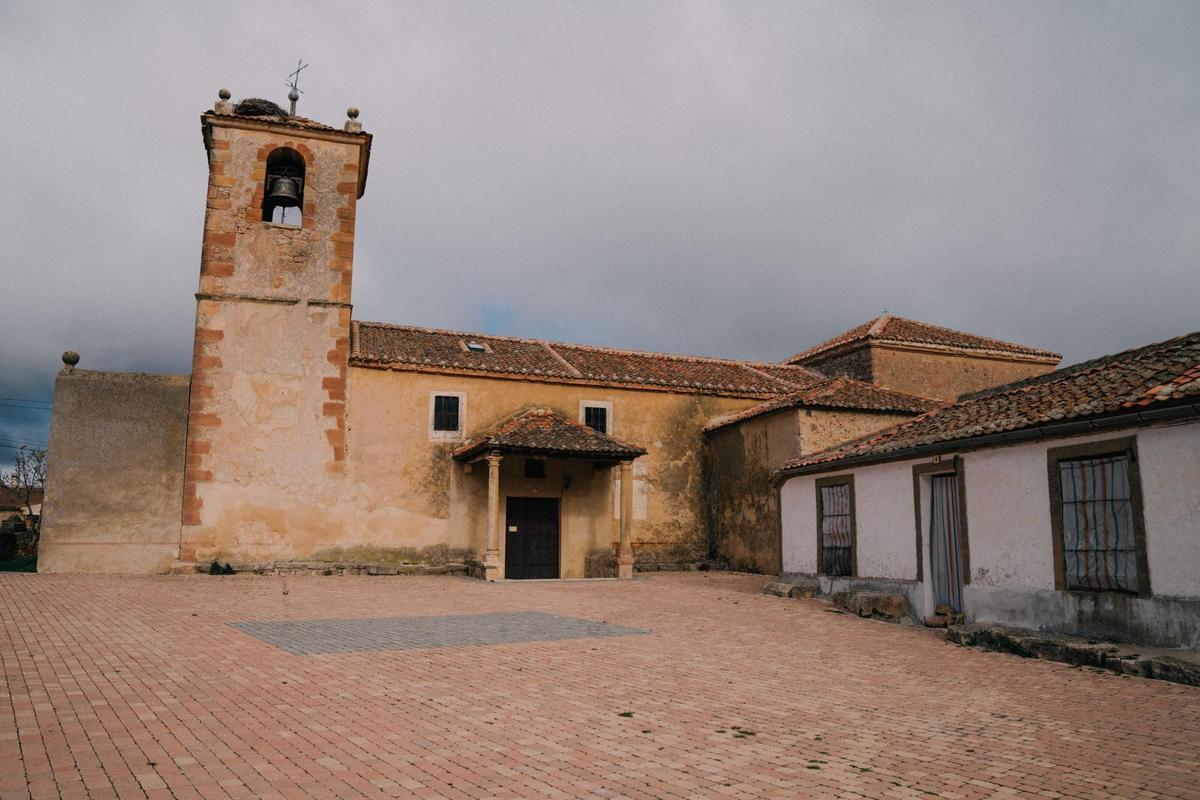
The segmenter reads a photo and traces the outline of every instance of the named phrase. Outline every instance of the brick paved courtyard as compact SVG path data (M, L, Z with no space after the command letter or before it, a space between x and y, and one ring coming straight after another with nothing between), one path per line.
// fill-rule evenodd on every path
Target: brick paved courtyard
M185 576L152 578L0 575L0 797L234 797L598 798L923 797L1200 797L1200 690L954 647L932 633L827 613L824 604L758 595L762 577L694 573L656 576L629 583L589 582L488 584L455 578ZM467 616L485 613L512 635L490 634ZM444 617L445 625L402 618Z

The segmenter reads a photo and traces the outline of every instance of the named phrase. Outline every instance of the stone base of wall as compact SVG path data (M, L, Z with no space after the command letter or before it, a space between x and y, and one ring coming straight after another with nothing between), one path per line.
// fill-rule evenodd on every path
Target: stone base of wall
M803 573L781 573L778 578L778 582L791 586L799 586L815 595L831 596L842 593L862 594L867 593L896 594L904 596L913 610L920 610L923 605L923 583L897 579L837 577L819 576Z
M271 562L217 562L220 567L227 567L234 573L298 575L471 575L471 564L459 562L436 564L358 563L348 562L301 561L275 561ZM170 568L172 574L210 573L213 562L183 562L177 561Z
M964 588L964 601L968 616L972 621L1011 626L1046 632L1077 635L1111 641L1134 642L1151 646L1200 650L1200 599L1161 597L1139 597L1124 594L1000 588L971 585Z

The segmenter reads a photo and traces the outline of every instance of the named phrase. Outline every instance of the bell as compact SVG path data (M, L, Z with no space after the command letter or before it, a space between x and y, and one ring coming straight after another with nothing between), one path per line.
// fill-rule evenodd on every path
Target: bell
M298 207L301 202L297 179L287 176L279 176L272 180L270 193L268 199L271 205L282 208Z

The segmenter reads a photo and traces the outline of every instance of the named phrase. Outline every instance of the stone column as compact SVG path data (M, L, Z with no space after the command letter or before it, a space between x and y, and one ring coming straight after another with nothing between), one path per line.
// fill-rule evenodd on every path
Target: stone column
M491 581L503 579L503 564L500 557L499 542L500 511L499 507L500 495L500 464L502 457L498 452L492 452L487 455L488 472L487 548L484 561L484 579Z
M620 464L620 540L617 561L619 579L629 579L633 577L634 556L631 544L630 529L632 518L632 462L625 461Z

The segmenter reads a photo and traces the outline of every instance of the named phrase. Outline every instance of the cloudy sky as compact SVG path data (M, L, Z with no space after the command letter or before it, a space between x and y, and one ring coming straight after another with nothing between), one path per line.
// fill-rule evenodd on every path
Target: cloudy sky
M286 103L285 76L304 58L300 113L338 125L352 104L375 137L368 190L359 208L354 301L357 318L698 354L779 359L884 311L1054 349L1075 361L1200 328L1200 3L613 2L371 3L82 3L0 0L0 297L0 461L20 442L45 443L53 378L63 349L79 350L86 369L184 372L188 369L206 180L198 117L221 87Z

